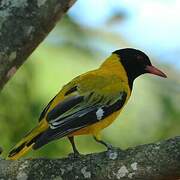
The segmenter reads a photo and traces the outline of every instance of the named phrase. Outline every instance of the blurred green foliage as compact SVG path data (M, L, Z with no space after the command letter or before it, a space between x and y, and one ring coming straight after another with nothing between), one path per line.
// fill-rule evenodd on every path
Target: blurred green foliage
M115 44L120 48L128 45L128 42L115 34L98 29L92 29L80 26L69 17L67 15L56 27L52 33L48 37L35 51L26 63L20 69L2 91L0 97L0 135L1 139L0 144L4 149L4 155L30 130L37 124L40 113L48 102L61 88L65 84L77 75L95 68L107 57L104 53L111 46ZM167 72L169 79L161 79L157 77L151 77L147 75L136 80L131 98L128 104L114 124L103 131L102 135L103 139L110 142L115 146L125 148L139 144L151 142L177 135L180 131L180 108L179 104L180 96L180 82L174 69L165 65L159 65ZM37 151L33 151L26 156L28 157L61 157L69 154L72 150L70 145L66 138L51 143L45 146L41 149ZM95 152L104 150L105 148L93 141L92 137L84 136L75 138L80 152L85 153Z

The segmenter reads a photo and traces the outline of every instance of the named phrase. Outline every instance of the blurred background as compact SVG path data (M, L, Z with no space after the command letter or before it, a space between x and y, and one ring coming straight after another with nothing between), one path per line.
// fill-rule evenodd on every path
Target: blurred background
M4 149L4 155L30 130L37 124L38 118L40 113L53 96L60 90L62 86L76 76L80 74L98 67L105 58L113 51L120 48L128 47L132 47L140 49L148 54L154 64L168 74L168 79L163 79L150 75L146 75L136 80L131 98L128 104L119 117L109 128L103 130L102 135L103 140L123 149L141 144L153 142L172 137L180 134L180 72L180 21L180 1L176 0L106 0L78 0L77 2L57 25L55 29L50 33L46 39L34 52L28 60L8 83L0 94L0 144ZM26 157L60 157L67 156L72 150L68 140L65 138L51 143L39 150L30 152ZM97 152L105 150L103 146L95 142L91 136L81 136L76 138L77 146L80 152L86 154L86 153Z

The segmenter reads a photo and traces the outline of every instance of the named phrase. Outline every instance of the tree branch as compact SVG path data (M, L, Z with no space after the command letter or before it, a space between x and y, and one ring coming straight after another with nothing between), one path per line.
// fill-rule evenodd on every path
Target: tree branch
M142 145L132 148L125 150L115 149L110 152L105 152L94 154L85 155L74 159L70 157L62 159L36 159L26 160L12 161L0 160L0 178L9 179L56 179L60 180L79 179L93 179L97 180L114 179L119 179L126 180L130 179L137 180L174 180L180 178L180 137L175 137L175 138L164 141L157 143L152 144Z
M61 17L71 6L76 0L1 0L0 3L0 89L2 89L4 85L10 78L39 44L47 35L52 29L56 23Z

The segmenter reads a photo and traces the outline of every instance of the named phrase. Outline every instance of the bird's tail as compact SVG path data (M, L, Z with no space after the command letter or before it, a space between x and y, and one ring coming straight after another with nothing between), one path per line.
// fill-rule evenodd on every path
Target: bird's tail
M23 156L26 153L33 148L33 144L34 145L36 141L47 128L47 123L46 123L43 121L41 121L38 126L31 130L20 142L16 144L12 150L10 151L8 156L7 159L12 160L16 160Z

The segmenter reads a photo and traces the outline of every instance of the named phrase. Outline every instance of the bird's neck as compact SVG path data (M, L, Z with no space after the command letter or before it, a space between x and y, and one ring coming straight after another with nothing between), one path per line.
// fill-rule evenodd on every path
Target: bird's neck
M108 57L100 67L101 69L106 70L113 74L114 74L119 77L122 81L127 82L129 85L130 89L132 89L133 81L131 82L128 77L127 71L126 70L121 62L121 61L118 55L114 54L112 54L109 58Z

